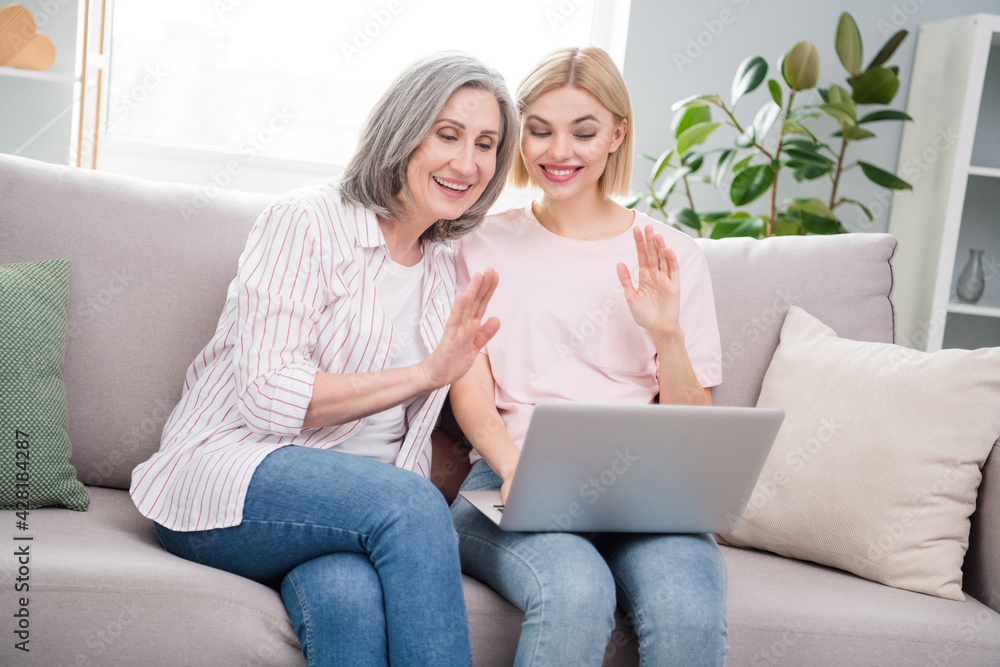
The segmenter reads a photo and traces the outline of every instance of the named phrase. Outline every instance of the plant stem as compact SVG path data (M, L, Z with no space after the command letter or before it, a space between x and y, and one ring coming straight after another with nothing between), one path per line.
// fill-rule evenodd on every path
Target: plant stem
M655 209L659 211L663 218L665 223L674 228L680 231L683 231L679 226L669 220L669 217L656 195L651 184L650 186L650 195L652 200L652 204Z
M842 146L837 161L830 200L829 207L831 211L834 209L837 204L836 197L840 179L843 168L843 161L849 141L845 136L843 139Z
M696 212L695 206L693 200L690 189L689 183L686 175L682 177L685 190L685 194L688 201L689 207L691 211ZM698 236L701 237L703 236L702 227L699 227L698 232Z
M724 103L716 103L728 116L734 126L740 134L744 134L745 132L744 128L738 122L735 117L725 105ZM759 142L755 141L754 146L756 148L769 159L773 159L773 157Z
M768 219L765 229L765 237L771 237L773 234L777 211L777 204L776 199L780 168L775 170L773 181L771 187L771 194ZM783 144L785 121L792 108L793 101L796 90L791 88L789 94L788 105L780 120L781 124L777 146L775 152L775 156L779 161Z

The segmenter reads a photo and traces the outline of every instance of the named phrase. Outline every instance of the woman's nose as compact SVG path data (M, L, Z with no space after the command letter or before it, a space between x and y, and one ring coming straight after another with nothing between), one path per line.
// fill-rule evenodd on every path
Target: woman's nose
M472 173L475 168L475 147L474 143L470 142L459 148L453 158L453 166L459 173L468 174Z
M572 149L570 139L566 134L559 134L554 137L551 152L554 158L569 158L572 154Z

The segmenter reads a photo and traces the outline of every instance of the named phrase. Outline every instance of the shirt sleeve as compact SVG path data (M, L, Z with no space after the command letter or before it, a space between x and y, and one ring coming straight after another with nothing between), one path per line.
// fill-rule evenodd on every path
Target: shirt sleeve
M684 332L686 348L694 371L701 385L706 388L718 385L722 382L721 345L713 291L707 260L702 249L692 242L686 260L681 269L681 287L680 324Z
M332 257L328 233L323 234L319 218L311 209L301 205L273 205L259 217L250 235L237 273L236 339L234 355L238 411L255 434L299 435L312 395L317 368L311 359L316 344L318 316L330 299L326 274L332 267L321 259Z

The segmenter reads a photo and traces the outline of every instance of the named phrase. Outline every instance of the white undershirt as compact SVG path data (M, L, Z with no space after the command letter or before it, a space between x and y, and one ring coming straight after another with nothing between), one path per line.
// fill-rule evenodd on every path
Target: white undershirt
M376 284L376 298L393 326L393 336L387 368L405 367L421 362L429 353L422 341L419 330L424 263L423 258L410 268L388 260ZM406 432L405 411L408 402L369 416L359 432L336 446L337 450L367 457L388 463L394 463Z

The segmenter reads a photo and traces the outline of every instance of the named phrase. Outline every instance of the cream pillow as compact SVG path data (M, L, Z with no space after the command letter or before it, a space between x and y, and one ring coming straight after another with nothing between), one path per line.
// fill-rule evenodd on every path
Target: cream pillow
M885 585L963 601L961 572L983 464L1000 432L1000 348L920 352L885 343L870 343L838 338L834 331L798 307L791 306L783 323L779 344L764 378L757 406L783 408L787 414L739 525L720 540L734 546L751 547L839 568Z

